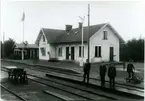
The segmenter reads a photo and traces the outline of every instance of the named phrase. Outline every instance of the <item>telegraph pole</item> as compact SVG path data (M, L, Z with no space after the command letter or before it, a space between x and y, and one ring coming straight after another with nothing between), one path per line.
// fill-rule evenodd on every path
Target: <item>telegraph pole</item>
M88 60L90 63L90 53L89 55L90 51L90 42L89 41L90 37L89 32L90 34L90 28L89 30L90 24L90 4L88 4Z
M82 21L82 25L81 29L82 35L82 41L81 50L81 54L82 60L80 66L83 66L83 62L84 54L84 47L83 49L84 46L84 42L83 44L84 38L83 40L84 36L83 29L83 25L85 17L84 15L84 18L83 18L79 16Z
M81 51L82 55L82 67L83 65L83 45L84 47L83 42L83 36L84 38L83 31L83 24L84 18L82 21L82 50L81 48L82 52Z
M5 37L5 32L3 32L3 58L5 57L5 53L4 50L5 52L4 47L5 49L4 45Z
M22 45L24 45L24 24L25 18L25 13L23 9L22 21L23 23L23 40ZM24 46L22 48L22 60L24 60Z
M24 60L24 46L23 46L22 51L22 60ZM24 20L23 22L23 45L24 45Z

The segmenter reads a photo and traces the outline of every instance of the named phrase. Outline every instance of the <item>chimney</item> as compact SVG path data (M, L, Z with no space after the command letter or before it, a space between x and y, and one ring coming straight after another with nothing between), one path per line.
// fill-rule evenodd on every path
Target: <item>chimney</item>
M66 28L65 30L68 34L72 29L72 25L66 25Z
M79 22L79 28L81 31L82 27L82 22Z

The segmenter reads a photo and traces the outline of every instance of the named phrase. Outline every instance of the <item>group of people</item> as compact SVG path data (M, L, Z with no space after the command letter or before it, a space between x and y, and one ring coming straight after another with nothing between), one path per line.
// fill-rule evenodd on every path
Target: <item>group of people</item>
M112 63L111 62L108 68L108 74L110 86L112 88L116 87L115 86L115 78L117 74L115 65ZM100 73L101 86L104 86L105 84L105 78L107 70L105 63L103 63L100 65L99 72L100 70L99 75ZM87 76L87 83L89 83L89 77L91 65L88 60L87 60L85 64L84 65L84 69L83 67L84 73L83 80L84 84ZM131 60L127 66L128 77L130 78L134 76L133 68L134 69L135 69L132 63L131 64Z
M114 64L112 63L111 63L108 69L108 75L110 83L110 87L114 87L115 85L116 69L116 68ZM100 78L101 81L101 85L104 86L105 84L105 76L107 71L106 66L105 64L101 64L100 67L100 76L101 80Z

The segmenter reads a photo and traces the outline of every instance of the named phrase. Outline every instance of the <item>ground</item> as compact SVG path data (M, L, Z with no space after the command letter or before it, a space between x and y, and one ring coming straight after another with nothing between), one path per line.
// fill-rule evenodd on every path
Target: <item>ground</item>
M35 64L42 65L47 67L49 66L54 68L58 68L71 70L79 73L83 75L83 68L81 67L77 64L73 62L68 62L64 61L60 62L52 62L44 61L36 60L38 61L28 60L15 60L13 61L21 62L29 64ZM126 82L124 78L128 76L127 72L126 71L126 67L125 69L125 70L124 70L122 65L116 65L117 71L117 75L115 81L119 83L125 83L126 85ZM93 63L91 66L90 77L93 78L100 79L99 72L99 65L101 64L97 63ZM136 75L141 77L144 78L144 63L133 63L133 64L135 67L135 73ZM140 83L142 84L129 84L131 85L138 86L144 88L144 82ZM106 75L106 80L109 80L107 74ZM127 66L127 63L126 64Z
M48 68L50 68L49 66L51 66L51 68L55 68L67 69L72 70L76 72L78 72L81 74L78 74L83 76L83 68L81 67L78 66L80 65L70 62L56 62L40 61L34 62L30 60L26 60L22 61L21 60L17 61L18 62L23 62L24 64L24 62L28 64L37 64L41 65L45 66L44 65ZM143 83L135 85L136 84L125 83L127 82L123 79L127 76L127 72L125 71L124 70L122 66L117 65L116 67L117 69L117 73L116 82L118 83L122 83L135 86L142 87L142 88L144 87ZM99 74L99 64L97 63L93 64L92 65L90 73L90 77L93 78L100 79ZM143 77L144 72L143 67L143 63L134 63L134 65L136 68L136 74L137 74ZM34 70L24 69L30 74L35 74L41 77L41 76L47 78L43 72L38 73L40 72L39 71L35 72L37 71L34 72ZM22 67L25 66L21 64L19 65L17 64L19 63L14 63L12 64L8 62L3 62L2 60L2 65L15 65L19 67L20 66ZM95 84L100 85L100 83L98 81L92 82L92 80L89 82ZM65 78L64 74L61 74L57 73L59 74L56 73L58 77L61 77L63 75ZM6 74L5 75L1 75L1 78L4 78ZM108 81L108 77L106 74L106 81ZM25 65L26 68L27 67L32 67L31 65L29 66ZM78 79L83 79L83 77L79 77ZM70 75L71 79L74 79L73 75L72 78ZM14 61L16 62L15 60L11 60L9 61ZM36 89L34 90L39 90L40 89ZM26 94L27 96L27 92L25 92ZM33 90L34 89L31 89L29 90ZM50 75L52 73L51 71ZM2 82L5 83L5 81ZM108 85L107 82L106 85ZM31 91L33 92L35 91ZM30 71L27 71L28 70Z
M116 82L122 83L126 83L126 82L124 78L128 76L128 73L126 71L126 67L124 71L123 66L116 66L117 71ZM144 63L133 63L133 64L135 67L135 73L136 75L141 77L144 78ZM93 66L92 64L91 72L90 76L94 78L98 78L99 80L99 65L98 64L94 64ZM132 85L144 87L144 83L140 83L142 84L135 84L137 85L134 84L130 84ZM108 77L106 74L106 78L108 81Z

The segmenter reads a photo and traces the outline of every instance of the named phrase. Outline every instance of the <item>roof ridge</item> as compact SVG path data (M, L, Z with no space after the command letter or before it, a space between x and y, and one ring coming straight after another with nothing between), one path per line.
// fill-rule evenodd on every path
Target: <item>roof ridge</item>
M102 25L105 25L109 23L99 23L101 24L90 25L90 27ZM82 27L87 28L89 26L84 26ZM77 29L78 27L77 28L73 28L73 29Z
M65 31L66 30L60 29L58 29L54 28L56 29L52 28L42 28L40 29L45 29L50 30L48 29L53 30ZM90 27L99 25L103 25L104 24L104 25L109 23L99 23L100 24L90 25ZM78 27L74 28L72 29L77 29ZM85 27L89 27L87 26L82 26Z
M53 30L64 31L63 29L59 29L47 28L40 28L42 29Z

